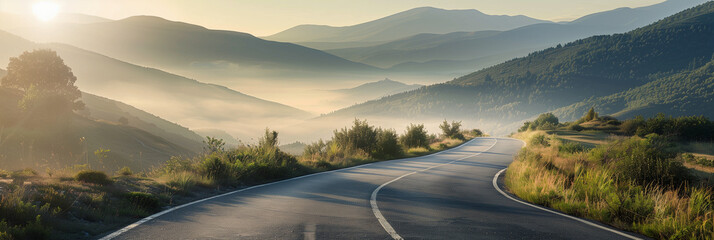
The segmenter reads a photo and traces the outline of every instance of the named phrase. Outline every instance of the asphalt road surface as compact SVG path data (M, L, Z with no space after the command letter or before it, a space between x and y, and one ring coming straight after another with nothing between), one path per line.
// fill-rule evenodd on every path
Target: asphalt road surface
M322 173L253 188L219 197L174 210L118 232L114 239L399 239L628 239L623 235L513 201L497 191L492 182L495 174L506 167L523 145L521 141L504 138L478 138L459 147L439 154L416 158L381 162L352 168Z

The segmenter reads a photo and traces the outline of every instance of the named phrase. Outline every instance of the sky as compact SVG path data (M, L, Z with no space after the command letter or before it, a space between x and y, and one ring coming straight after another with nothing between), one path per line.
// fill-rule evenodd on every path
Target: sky
M524 15L535 18L556 21L571 20L592 13L623 7L640 7L658 3L664 0L490 0L200 0L23 0L0 0L0 11L15 13L30 13L32 4L43 1L50 1L59 4L63 13L80 13L114 19L120 19L137 15L152 15L162 17L170 20L187 22L215 29L231 30L250 33L257 36L267 36L300 24L315 24L337 26L347 26L373 20L413 8L428 6L447 9L476 9L487 14L498 15Z

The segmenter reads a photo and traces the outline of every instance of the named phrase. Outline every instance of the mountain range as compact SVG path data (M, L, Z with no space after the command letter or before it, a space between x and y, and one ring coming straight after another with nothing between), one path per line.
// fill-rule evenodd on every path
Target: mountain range
M504 31L467 31L451 32L444 34L428 34L426 29L422 33L373 46L336 49L326 51L346 59L400 72L432 72L436 71L455 72L468 72L494 65L512 58L522 56L530 52L595 35L609 34L627 32L646 25L691 7L706 2L706 0L670 0L654 5L636 8L620 8L585 16L570 22L556 23L539 23L515 28Z
M514 59L498 65L478 71L442 84L434 85L368 102L337 111L324 117L367 117L404 119L409 118L453 118L497 122L502 124L521 121L543 112L554 110L586 99L603 97L639 87L668 86L656 81L669 77L674 78L665 82L676 82L676 74L701 68L709 62L714 52L714 2L710 2L689 9L642 28L622 34L590 37L563 45L532 53L525 57ZM689 99L705 99L700 91L690 91ZM705 113L700 109L691 109L689 113Z
M436 34L463 31L505 30L528 25L547 22L542 20L535 19L520 15L518 16L488 15L476 10L447 10L430 7L420 7L361 24L343 27L337 27L318 25L300 25L264 38L270 40L298 43L304 43L308 46L319 48L319 43L342 42L359 42L374 43L390 41L422 33L432 33Z
M180 22L171 21L153 16L135 16L119 20L101 21L86 23L55 23L52 27L37 26L13 27L9 31L24 38L40 43L51 42L64 43L134 64L160 69L186 76L204 79L211 75L224 76L257 76L287 74L286 71L296 74L303 72L349 72L378 71L379 69L360 63L352 62L321 51L290 43L277 42L264 40L246 33L220 30L212 30L201 26Z

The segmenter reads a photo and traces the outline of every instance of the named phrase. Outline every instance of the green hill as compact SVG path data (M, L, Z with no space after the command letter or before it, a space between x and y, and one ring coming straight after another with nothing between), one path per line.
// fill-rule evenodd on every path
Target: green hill
M714 120L714 55L712 61L700 68L665 77L632 89L603 97L588 99L554 111L557 116L568 121L578 119L585 111L594 106L602 114L625 119L640 115L647 117L653 116L660 112L678 116L705 116Z
M658 79L684 71L698 68L710 61L714 52L714 1L687 10L645 27L627 33L608 36L596 36L530 54L453 80L443 84L434 85L354 106L334 112L330 116L367 117L372 116L402 118L444 117L456 119L476 119L503 123L520 121L540 113L560 108L591 97L602 97L640 86Z

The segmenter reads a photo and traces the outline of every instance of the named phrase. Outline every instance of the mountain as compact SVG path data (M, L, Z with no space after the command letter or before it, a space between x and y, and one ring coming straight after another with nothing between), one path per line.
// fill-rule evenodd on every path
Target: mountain
M298 43L307 42L342 42L346 43L355 42L368 42L375 43L390 41L422 33L431 33L440 34L461 31L506 30L533 24L548 22L523 16L488 15L476 10L447 10L430 7L421 7L402 12L372 21L356 25L343 27L337 27L317 25L301 25L264 38L269 40Z
M282 70L318 72L346 72L375 71L379 69L364 64L352 62L321 51L289 43L266 41L246 33L207 29L203 27L186 23L169 21L162 18L150 16L136 16L120 20L82 24L57 24L49 29L40 27L17 29L13 32L25 38L38 42L54 42L65 43L135 64L162 69L181 74L190 73L194 71L212 72L223 71L230 75L246 75L275 72Z
M670 0L655 5L637 8L622 8L588 15L567 23L548 23L534 24L506 31L455 32L444 34L420 34L373 46L336 49L326 51L347 59L397 71L410 72L418 71L425 72L441 71L454 72L466 72L490 66L512 58L522 56L530 52L595 35L619 33L630 31L647 25L683 10L705 2L707 0Z
M540 113L566 106L591 97L603 97L643 85L680 72L704 66L714 56L714 1L684 11L645 27L623 34L591 37L530 54L456 79L443 84L438 84L364 103L334 112L325 117L388 117L397 119L444 118L467 119L505 124L522 120Z
M6 66L9 58L20 55L23 51L35 49L48 48L57 51L78 78L76 83L80 90L123 102L191 128L199 128L207 126L216 127L251 136L259 134L262 127L281 124L296 119L307 119L311 114L288 106L256 98L219 85L208 84L151 68L139 66L64 44L37 44L7 33L0 31L0 66Z
M714 118L714 55L711 61L703 67L662 78L638 87L607 96L588 99L557 110L552 112L565 121L576 120L591 107L595 107L601 115L609 115L623 119L627 119L639 115L651 117L659 113L665 113L678 116L705 116L711 119Z

